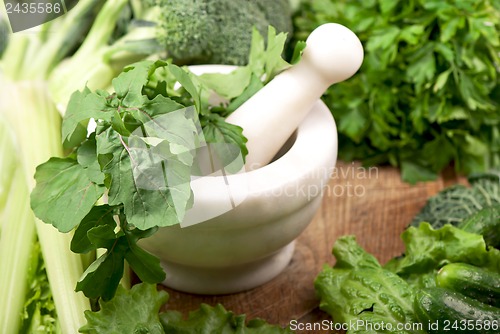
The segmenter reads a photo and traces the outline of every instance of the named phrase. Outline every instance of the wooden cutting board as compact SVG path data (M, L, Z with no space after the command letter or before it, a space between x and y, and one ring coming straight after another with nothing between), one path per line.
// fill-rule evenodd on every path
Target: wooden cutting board
M287 326L291 320L309 323L329 318L318 307L319 302L312 283L324 264L334 264L331 249L336 239L342 235L351 234L355 235L359 243L369 252L373 254L383 263L402 253L403 247L400 234L411 221L413 216L423 207L427 199L442 189L457 182L465 183L464 179L456 176L452 170L445 171L437 181L409 185L401 181L399 170L391 167L379 167L365 168L357 163L339 162L325 192L321 208L309 226L297 240L295 253L291 262L284 272L265 285L243 293L220 296L203 296L188 294L166 289L170 295L167 308L181 311L187 315L190 311L198 309L201 303L213 304L222 303L226 309L238 314L246 314L248 319L259 317L271 323Z

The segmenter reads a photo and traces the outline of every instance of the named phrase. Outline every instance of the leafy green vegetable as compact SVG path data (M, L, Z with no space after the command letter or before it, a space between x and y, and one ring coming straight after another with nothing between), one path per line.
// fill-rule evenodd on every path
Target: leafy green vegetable
M86 215L93 206L96 201L104 194L105 186L96 184L90 180L87 174L83 172L84 168L73 159L51 158L47 163L39 166L35 175L37 182L37 186L32 193L32 208L40 219L55 226L62 232L68 232L74 228ZM54 207L59 208L72 208L72 210L53 210Z
M348 333L373 333L369 326L377 328L385 328L392 325L394 329L399 324L417 322L412 306L413 298L413 290L404 280L394 273L383 268L372 255L365 252L356 242L353 236L340 237L334 246L333 251L338 263L333 267L325 266L315 281L315 288L321 299L320 308L332 316L336 322L349 324L361 321L367 326L360 326L354 330L349 330ZM402 331L398 333L425 333L422 331Z
M191 205L190 174L198 129L185 111L185 106L159 94L150 99L143 94L143 89L159 67L163 69L175 66L164 62L146 61L126 68L122 75L112 81L116 92L112 94L102 91L92 92L88 89L73 95L63 122L63 141L74 143L74 153L64 159L54 158L38 167L36 175L37 185L32 194L32 208L37 216L65 233L77 227L72 244L72 250L83 253L101 248L108 250L88 268L76 287L76 291L83 291L87 297L109 300L113 297L124 271L124 260L128 262L140 278L149 283L161 282L165 276L158 259L138 247L137 240L147 236L158 227L176 224L181 220L186 209ZM87 138L79 145L74 135L78 133L79 124L86 124L92 116L98 122L96 132ZM107 189L108 206L94 206ZM183 73L182 80L190 80L184 71L179 69Z
M155 285L143 284L136 284L129 291L119 285L116 295L112 301L100 303L100 311L96 312L86 311L85 316L88 323L79 330L80 333L95 334L124 334L143 333L160 334L164 333L159 317L159 312L161 307L168 299L167 293L163 291L158 292Z
M27 280L29 284L22 315L21 327L18 334L34 334L61 333L57 316L56 309L48 280L44 263L42 257L40 246L38 240L33 247L28 272L28 276Z
M487 244L496 248L500 248L500 203L492 206L486 207L462 221L457 227L469 232L479 234L483 236Z
M498 110L500 76L498 70L500 50L500 6L497 0L403 1L373 0L304 0L294 20L296 28L295 38L304 39L315 27L328 22L337 22L351 28L363 43L365 51L364 62L358 74L349 80L331 87L323 98L337 119L339 132L339 157L344 160L360 159L366 164L390 164L401 168L403 179L412 183L436 178L441 170L452 163L459 173L481 172L500 165L500 114Z
M417 226L423 221L429 222L434 228L438 228L446 224L458 225L464 223L469 218L483 209L490 208L500 204L500 176L493 171L487 173L474 176L469 178L470 187L462 185L455 185L447 188L428 200L425 206L413 219L412 225Z
M443 266L448 263L466 263L500 272L500 251L496 249L487 247L485 241L481 235L466 232L451 225L446 225L438 229L434 229L427 223L421 223L419 227L411 227L402 233L402 238L406 248L404 256L393 259L386 264L385 268L397 274L413 284L420 287L427 287L435 285L434 276L437 271Z
M214 307L205 304L201 305L200 309L191 313L188 319L183 319L181 313L174 311L167 311L160 314L160 308L168 301L168 294L163 291L158 291L154 285L142 283L134 285L129 291L119 286L115 297L110 302L100 302L100 310L96 312L86 311L87 324L80 329L80 333L95 334L113 334L154 333L161 334L165 333L172 334L210 333L267 334L283 334L292 333L290 330L268 324L264 321L259 319L253 319L247 322L245 315L235 315L231 312L225 310L223 306L219 304Z
M225 333L229 334L233 333L244 334L283 334L292 333L291 330L268 324L264 321L260 319L253 319L247 322L245 315L236 315L230 311L226 311L224 307L219 304L214 307L204 304L202 304L199 310L191 312L188 319L183 319L181 313L174 311L167 311L160 316L165 332L170 334L211 333Z
M432 229L428 223L422 223L418 228L410 227L402 235L406 250L403 256L392 259L385 266L381 266L373 256L365 252L355 241L354 236L345 236L338 239L333 248L333 253L337 260L335 267L325 266L316 279L315 288L321 300L320 308L330 314L336 322L351 324L356 322L364 325L349 327L348 333L426 333L418 330L418 326L410 327L414 330L396 331L397 324L418 323L413 306L414 295L418 289L436 286L436 273L444 265L455 262L466 263L500 273L500 251L494 248L488 248L481 235L466 232L450 225L446 225L439 229ZM392 329L388 328L387 324L392 324ZM381 330L369 330L375 327Z

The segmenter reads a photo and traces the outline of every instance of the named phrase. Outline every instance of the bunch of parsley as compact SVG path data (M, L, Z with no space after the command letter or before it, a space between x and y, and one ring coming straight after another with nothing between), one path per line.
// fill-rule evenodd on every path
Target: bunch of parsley
M316 27L326 22L338 22L352 29L359 37L365 48L365 61L357 75L346 82L331 87L323 97L338 121L340 158L347 160L361 160L366 164L390 164L401 168L403 179L411 183L435 179L442 169L452 164L458 172L468 174L500 166L499 56L500 52L500 0L414 0L408 1L386 0L304 0L295 18L296 31L295 38L301 39Z

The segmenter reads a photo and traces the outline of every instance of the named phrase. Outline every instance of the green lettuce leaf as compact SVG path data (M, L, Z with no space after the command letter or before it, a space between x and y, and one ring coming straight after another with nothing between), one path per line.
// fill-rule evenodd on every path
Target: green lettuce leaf
M197 310L190 313L188 319L184 319L181 313L176 311L167 311L160 314L160 308L168 301L168 294L164 291L158 291L155 285L141 283L134 285L129 291L119 285L116 295L111 301L106 302L100 301L100 310L96 312L88 311L84 313L88 323L80 329L79 333L94 334L135 334L139 333L160 334L210 334L214 333L229 334L288 334L293 333L291 330L268 324L260 319L253 319L247 322L245 315L236 315L232 312L228 311L220 304L214 307L204 304Z
M334 267L325 266L315 281L315 288L321 300L320 308L330 314L336 322L348 324L362 323L367 326L353 326L347 333L385 333L389 331L373 331L369 326L384 328L388 326L395 328L399 324L405 324L417 322L413 309L413 290L404 280L394 273L381 267L373 256L364 251L356 242L354 236L347 236L339 238L333 247L333 253L338 261ZM401 331L397 333L425 333L421 331Z
M168 294L163 291L157 291L155 285L143 284L138 284L133 286L129 291L121 286L118 287L115 297L110 301L100 303L101 310L97 312L86 311L85 316L87 320L87 324L78 330L81 333L94 334L134 334L138 333L161 334L165 334L159 319L159 312L161 307L168 299Z
M37 240L32 248L32 252L28 269L28 287L23 310L20 330L17 334L61 334L61 329L58 321L57 314L44 263L39 242Z
M213 307L202 303L200 309L190 313L188 319L183 319L181 313L174 311L168 311L160 316L165 332L169 334L189 334L193 333L206 334L216 333L231 334L283 334L292 333L291 330L268 324L265 321L258 319L249 320L247 324L245 315L236 315L230 311L226 311L224 307L219 304Z
M447 263L459 262L466 263L500 272L500 251L494 248L487 246L482 236L464 231L451 225L446 225L439 229L434 229L427 223L423 223L418 227L410 227L401 235L406 247L404 256L393 259L386 264L384 268L393 272L404 278L409 282L417 287L427 287L435 285L433 277L438 270Z

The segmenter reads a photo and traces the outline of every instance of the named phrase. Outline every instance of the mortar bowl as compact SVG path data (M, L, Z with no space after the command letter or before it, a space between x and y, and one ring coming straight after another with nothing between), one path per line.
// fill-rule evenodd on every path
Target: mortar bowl
M194 203L206 208L227 206L228 195L217 186L223 183L233 185L229 190L239 201L228 210L216 216L207 213L208 219L200 223L185 227L178 225L160 228L157 233L141 242L142 247L159 257L167 276L164 285L179 291L200 294L228 294L248 290L266 283L278 275L287 267L293 255L296 239L310 223L320 206L323 194L333 171L337 156L337 130L332 114L323 102L318 100L273 162L263 167L247 172L225 176L204 177L193 187ZM229 71L230 67L215 65L196 66L196 73Z

